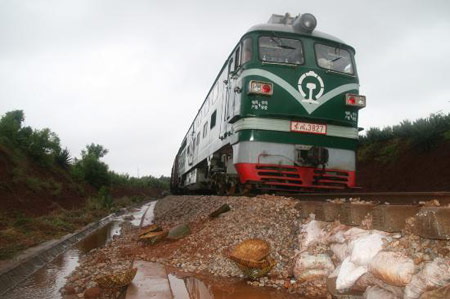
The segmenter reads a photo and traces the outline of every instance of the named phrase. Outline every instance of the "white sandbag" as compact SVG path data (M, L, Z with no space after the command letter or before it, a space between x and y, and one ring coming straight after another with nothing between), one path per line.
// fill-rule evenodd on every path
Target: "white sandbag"
M329 278L337 278L338 275L340 270L341 265L338 265L335 269L328 277Z
M368 266L368 265L372 259L378 252L382 250L383 246L383 239L384 237L381 233L373 232L367 235L364 235L350 242L349 246L349 250L351 253L350 257L350 261L355 264L361 266Z
M384 289L377 286L371 286L367 288L363 295L363 298L368 299L398 299L399 297L392 293Z
M421 299L439 299L446 298L446 299L450 298L450 284L448 285L431 291L427 291L422 294L420 298Z
M348 247L347 244L343 243L342 244L338 243L334 243L330 245L330 248L331 250L340 262L341 262L349 255L348 251Z
M353 285L351 288L351 291L364 292L368 287L373 286L378 284L379 280L379 279L374 277L370 272L366 272L368 273L363 274Z
M376 277L389 284L397 286L406 286L410 282L415 271L415 266L413 260L409 258L403 254L396 252L387 252L381 251L372 259L369 265L369 271Z
M339 291L344 291L352 287L355 282L364 274L367 272L367 267L359 266L355 264L350 261L350 257L346 257L340 266L340 270L336 280L336 289Z
M346 241L351 241L353 240L370 234L370 232L366 230L358 228L359 227L353 227L348 230L344 232L344 237Z
M298 239L299 243L299 247L301 251L305 251L311 245L317 243L324 242L326 238L326 233L323 227L325 227L326 223L321 221L311 220L309 223L300 225L300 233Z
M304 252L298 256L295 264L293 272L296 279L308 280L316 278L319 275L326 277L333 271L335 267L330 257L326 254L312 255L306 252Z
M349 230L351 228L347 226L340 224L332 229L327 239L327 243L344 243L347 241L345 237L345 232Z
M420 272L413 276L410 282L405 288L405 299L415 299L419 298L426 290L428 291L436 289L445 286L450 283L450 258L436 258L434 261L427 263L424 267Z
M375 286L377 286L385 291L392 293L396 298L402 298L403 296L403 288L401 287L394 286L390 285L375 277L372 273L368 272L367 272L359 278L351 288L350 290L353 291L362 292L366 291L368 287Z

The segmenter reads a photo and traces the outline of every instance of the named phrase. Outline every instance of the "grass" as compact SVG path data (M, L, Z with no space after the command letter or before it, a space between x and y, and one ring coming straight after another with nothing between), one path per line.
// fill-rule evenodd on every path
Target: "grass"
M83 208L72 210L59 209L48 215L37 217L28 217L20 213L13 214L9 213L0 214L0 260L13 258L17 253L27 248L52 239L57 239L68 233L70 233L106 216L111 213L145 200L149 198L145 197L124 197L115 199L111 199L111 203L104 204L105 197L99 196L89 198Z

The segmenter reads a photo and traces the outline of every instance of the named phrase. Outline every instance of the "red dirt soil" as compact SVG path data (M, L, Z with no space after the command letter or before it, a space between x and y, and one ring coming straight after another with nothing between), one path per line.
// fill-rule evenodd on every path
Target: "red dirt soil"
M86 184L82 184L73 181L68 171L58 167L41 167L32 160L26 157L20 160L7 148L0 145L0 213L10 214L8 215L19 213L25 216L34 217L45 215L60 208L69 209L77 209L83 207L87 197L95 195L97 192L94 188ZM126 196L145 196L156 197L160 196L162 190L155 188L141 188L129 186L117 186L112 188L111 193L113 198L120 198ZM41 185L51 182L50 188ZM57 190L55 185L60 186L61 190Z
M62 169L44 169L26 158L19 162L13 160L13 153L7 149L0 146L0 212L11 213L18 212L28 216L41 216L61 207L67 209L79 208L83 205L85 198L77 188L77 186L71 179L68 173ZM51 181L61 185L61 191L51 194L47 188L31 188L27 182L27 178L33 178L41 182L46 182ZM86 193L92 192L94 190L88 186L83 186Z
M358 161L357 168L357 186L363 187L362 191L373 192L390 192L399 191L409 192L446 191L450 191L450 140L439 144L429 151L420 151L411 149L404 145L400 147L400 152L393 162L387 163L380 162L375 158L367 159L364 161ZM384 145L380 144L380 149Z

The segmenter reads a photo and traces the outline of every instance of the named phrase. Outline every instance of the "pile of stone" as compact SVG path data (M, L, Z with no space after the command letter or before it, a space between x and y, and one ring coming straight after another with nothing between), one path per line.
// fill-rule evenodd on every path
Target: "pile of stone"
M102 289L98 284L98 280L106 275L122 273L128 270L132 267L133 255L123 254L128 250L132 250L136 243L136 239L133 232L137 230L127 223L122 226L122 235L113 239L103 247L94 249L82 257L77 267L67 278L66 285L60 291L64 298L117 298L124 289L116 289L110 290Z
M275 260L275 266L268 274L275 279L282 281L281 286L288 279L292 270L292 264L296 242L299 214L295 207L296 201L290 198L275 196L265 195L252 198L247 197L185 196L167 197L159 201L155 208L155 223L163 227L171 227L182 224L188 224L192 229L192 234L182 239L175 249L171 250L173 246L170 242L158 244L157 248L151 247L146 248L146 256L140 258L172 265L188 272L207 272L216 276L229 277L245 277L243 273L236 264L228 258L230 251L239 243L247 239L260 239L268 242L271 249L270 258ZM208 217L212 213L226 204L230 207L230 211L221 214L216 217ZM155 254L155 251L164 252L164 255Z

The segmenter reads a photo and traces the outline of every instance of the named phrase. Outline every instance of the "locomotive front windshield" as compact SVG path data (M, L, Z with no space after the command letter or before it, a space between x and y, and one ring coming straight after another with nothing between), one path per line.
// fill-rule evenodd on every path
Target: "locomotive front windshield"
M304 60L302 45L300 40L285 38L281 38L273 36L263 36L259 38L259 53L260 59L264 62L278 63L295 64L302 64Z
M319 67L338 72L349 74L354 74L354 69L351 55L349 51L338 47L334 47L322 44L316 44L315 48L317 63Z

